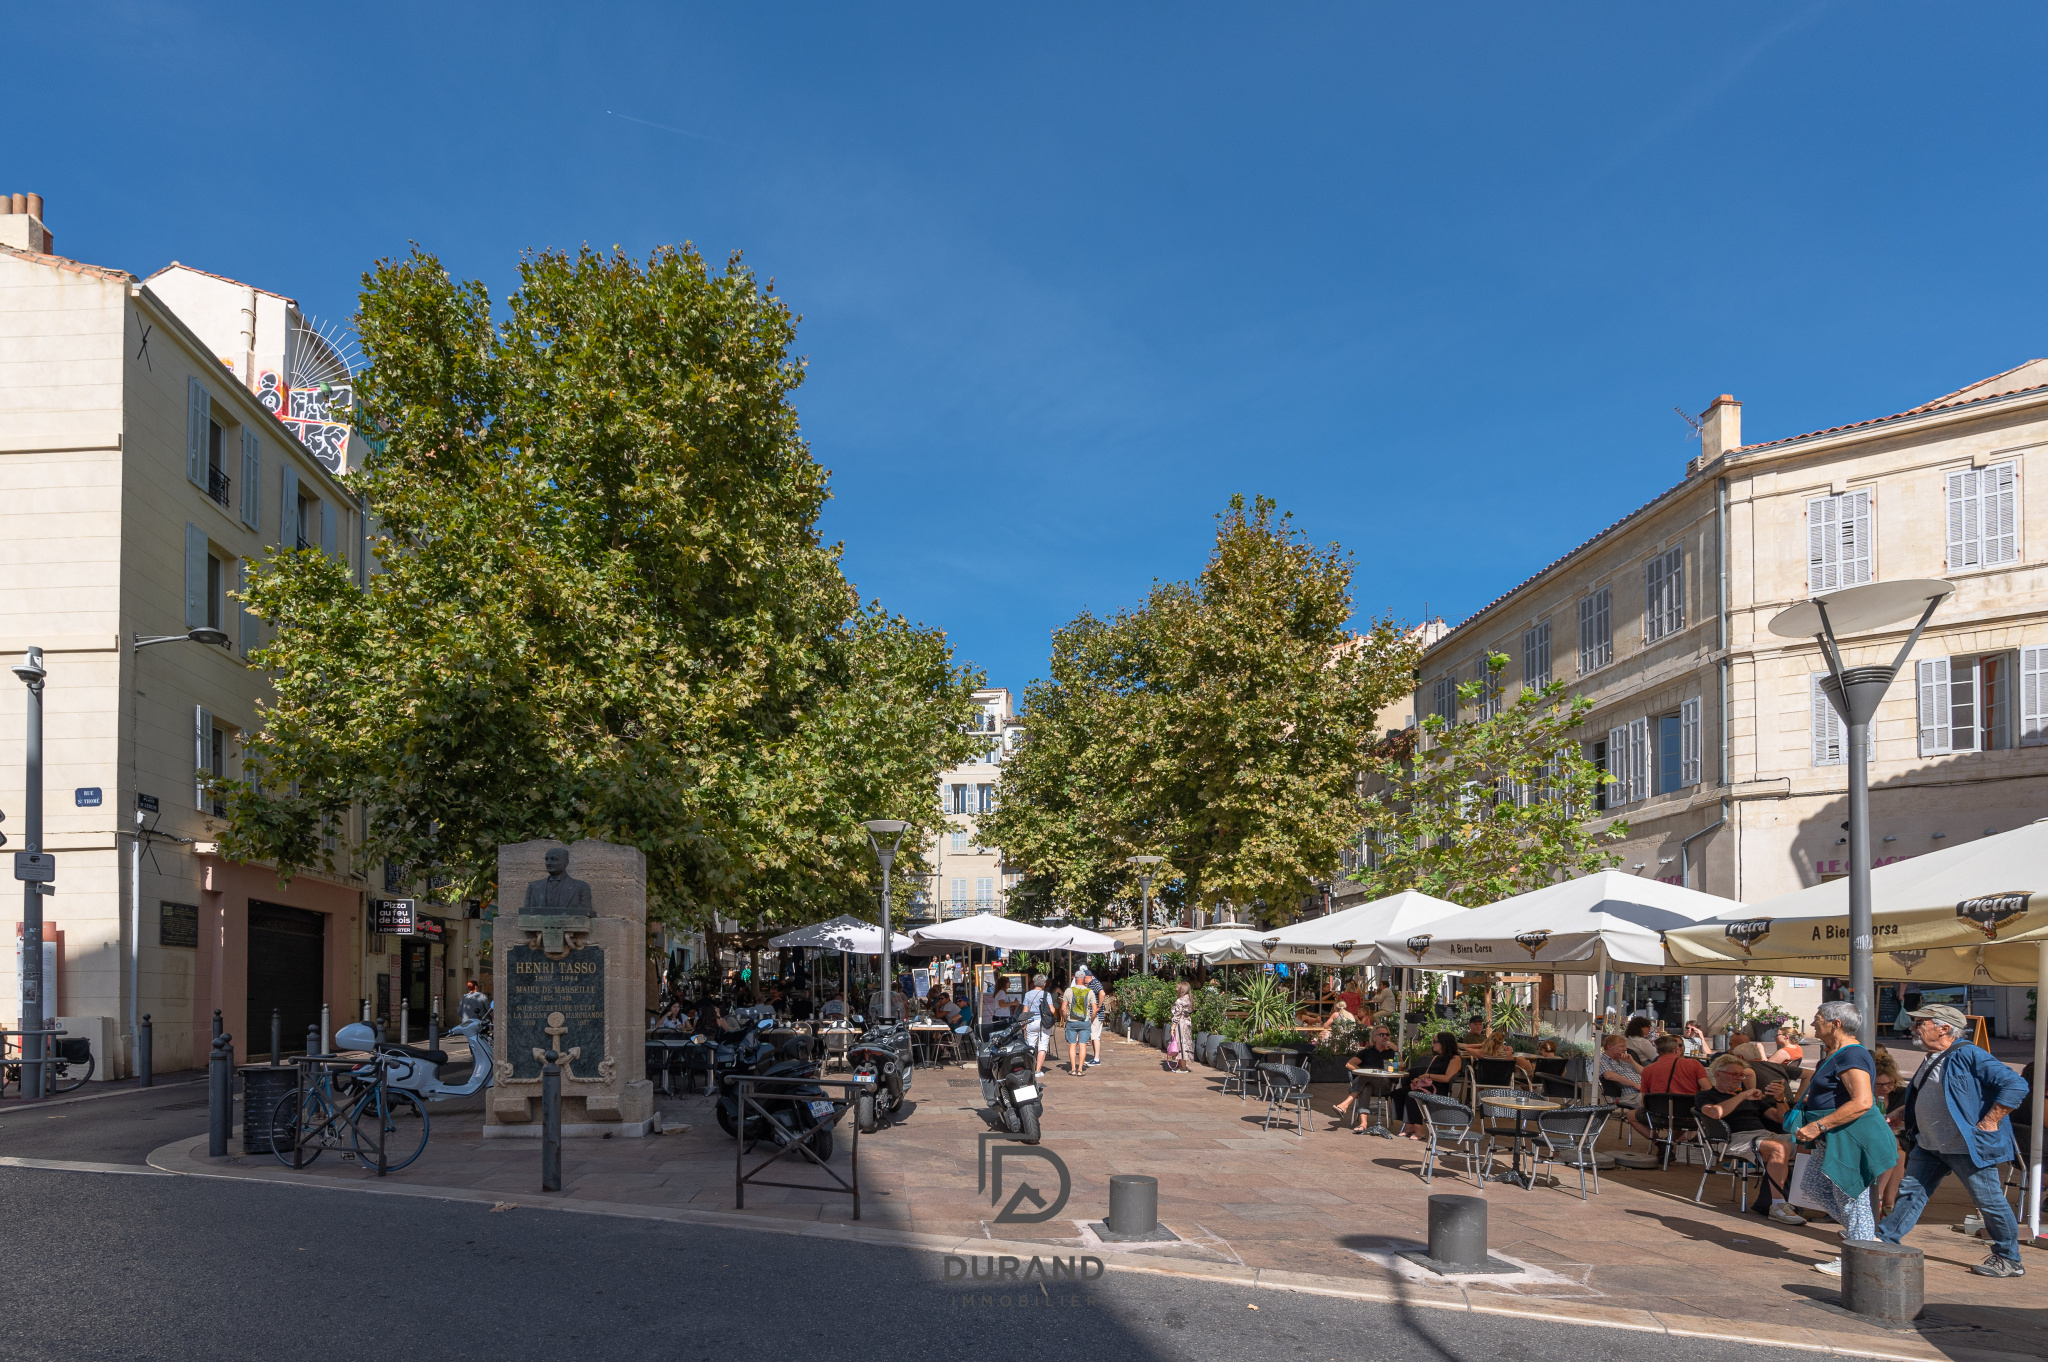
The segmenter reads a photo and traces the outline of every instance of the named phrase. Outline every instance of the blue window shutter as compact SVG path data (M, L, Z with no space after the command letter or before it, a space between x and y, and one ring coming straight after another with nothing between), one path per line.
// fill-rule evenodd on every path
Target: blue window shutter
M287 458L281 461L280 486L280 530L278 542L286 552L297 549L297 509L299 497L299 480L296 468Z
M244 524L260 534L260 440L253 430L244 427L242 435L242 477L241 518Z
M243 559L236 562L235 575L235 587L238 598L236 602L238 625L237 641L244 656L259 646L256 630L256 618L247 607L246 601L240 598L247 588L247 560Z
M206 482L207 439L211 402L210 395L196 378L188 378L188 480L203 487Z
M185 622L188 629L206 625L207 535L196 526L188 523L186 529L185 562Z

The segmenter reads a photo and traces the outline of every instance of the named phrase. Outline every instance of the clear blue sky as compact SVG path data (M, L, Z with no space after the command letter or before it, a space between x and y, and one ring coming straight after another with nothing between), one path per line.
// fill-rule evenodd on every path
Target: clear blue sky
M346 317L363 267L415 239L502 295L522 248L693 241L716 259L737 248L801 311L811 378L798 395L807 435L835 486L825 523L863 592L948 631L959 653L1013 688L1043 673L1050 631L1082 609L1112 610L1201 565L1216 513L1233 492L1273 495L1310 535L1356 553L1360 610L1459 616L1676 480L1693 447L1677 414L1734 392L1751 441L1889 413L2045 352L2042 73L2048 15L2038 4L1374 5L172 5L65 3L9 17L4 191L41 191L62 253L145 272L175 258L293 295L319 315Z

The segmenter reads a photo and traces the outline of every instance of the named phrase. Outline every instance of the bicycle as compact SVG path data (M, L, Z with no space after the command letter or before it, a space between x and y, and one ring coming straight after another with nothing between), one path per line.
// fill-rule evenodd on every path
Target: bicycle
M52 1037L50 1062L43 1067L47 1079L44 1086L45 1096L72 1092L90 1080L96 1068L96 1062L87 1037ZM0 1037L0 1066L0 1096L11 1085L19 1096L24 1067L18 1039Z
M385 1172L407 1167L426 1149L430 1123L423 1105L414 1093L375 1080L376 1063L366 1063L341 1072L339 1087L332 1072L323 1069L312 1087L301 1090L295 1099L280 1102L273 1115L270 1134L272 1151L287 1166L307 1167L328 1150L349 1146L340 1156L374 1167L379 1150L375 1134L381 1130Z

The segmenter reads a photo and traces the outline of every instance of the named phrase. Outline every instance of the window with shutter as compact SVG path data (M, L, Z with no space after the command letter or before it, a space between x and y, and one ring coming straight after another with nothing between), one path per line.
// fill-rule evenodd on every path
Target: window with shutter
M250 612L243 598L247 585L246 560L237 560L235 567L235 589L237 594L236 609L238 626L237 639L244 656L261 645L258 640L256 617Z
M215 772L214 759L216 750L214 721L212 713L202 705L195 708L194 740L195 744L195 807L203 812L208 809L207 793L198 773Z
M1702 755L1701 697L1692 697L1682 703L1680 714L1681 732L1680 782L1683 787L1701 784Z
M1450 676L1438 677L1434 685L1434 712L1448 725L1455 724L1457 715L1457 698L1455 678Z
M2009 461L1979 469L1958 470L1947 474L1946 521L1949 570L1998 565L2017 560L2017 508L2016 463Z
M260 532L260 440L253 430L244 427L242 434L242 460L240 512L243 523L251 529Z
M2020 649L2020 714L2019 745L2048 745L2048 647L2029 647Z
M187 629L204 627L208 622L208 566L210 558L206 533L189 522L186 527L185 562L185 623Z
M1579 672L1584 675L1610 664L1613 660L1611 589L1605 586L1579 602Z
M1523 634L1523 678L1525 686L1538 689L1549 684L1551 677L1551 664L1550 623L1546 619Z
M1822 687L1823 675L1814 673L1810 678L1812 765L1817 767L1843 764L1845 760L1844 728L1841 720Z
M1808 525L1809 592L1818 594L1868 582L1872 576L1871 494L1867 489L1836 496L1810 498L1807 503Z
M1649 721L1646 717L1633 720L1628 727L1629 760L1628 775L1630 803L1647 798L1650 792L1650 767L1651 747L1649 729Z
M1497 716L1500 710L1501 683L1499 677L1488 665L1489 654L1483 652L1475 664L1474 677L1479 689L1478 702L1478 716L1481 721L1489 720Z
M1919 753L1922 757L1949 754L1952 750L1950 694L1950 663L1947 657L1918 660L1917 675Z
M1626 726L1610 728L1606 749L1608 774L1614 778L1607 788L1607 804L1610 808L1629 802L1629 734Z
M302 546L298 541L300 530L300 501L298 472L288 456L280 460L280 514L278 543L285 551L290 552Z
M211 396L196 378L188 378L188 480L204 489L207 484L207 451L208 431L211 420Z
M1646 566L1644 636L1646 642L1653 642L1681 631L1684 626L1683 599L1683 569L1682 548L1675 548L1651 559Z

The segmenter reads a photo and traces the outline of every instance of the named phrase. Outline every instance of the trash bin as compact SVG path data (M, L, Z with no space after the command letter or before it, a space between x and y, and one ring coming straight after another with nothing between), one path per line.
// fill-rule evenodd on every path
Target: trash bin
M297 1091L298 1071L297 1066L273 1067L266 1065L249 1065L240 1068L243 1096L243 1153L248 1154L272 1154L272 1132L274 1111L281 1102L291 1101Z

